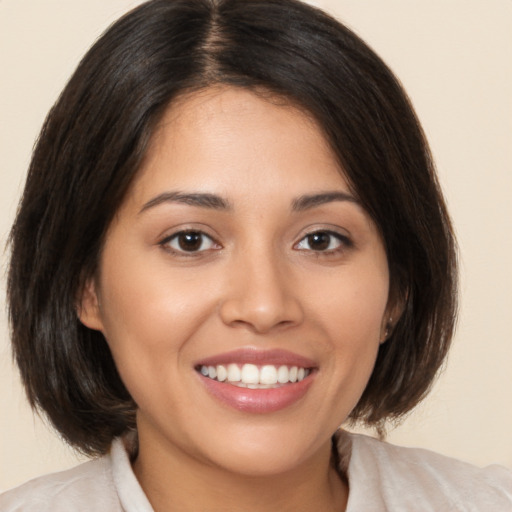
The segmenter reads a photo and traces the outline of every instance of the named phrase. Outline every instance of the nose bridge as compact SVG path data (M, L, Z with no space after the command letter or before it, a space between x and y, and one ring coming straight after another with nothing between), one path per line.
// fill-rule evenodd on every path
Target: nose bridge
M286 259L269 243L254 243L239 249L231 260L230 265L229 285L226 291L221 309L221 315L225 323L232 325L244 325L257 332L265 332L277 327L296 324L302 320L302 310L299 298L294 292L293 281Z

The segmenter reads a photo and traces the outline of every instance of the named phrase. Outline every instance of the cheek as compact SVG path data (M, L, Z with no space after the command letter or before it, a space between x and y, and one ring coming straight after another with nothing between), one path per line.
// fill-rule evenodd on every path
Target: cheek
M360 398L372 373L380 344L382 326L386 313L389 288L387 266L381 265L374 269L367 267L360 272L338 272L329 282L328 293L320 294L316 292L310 299L310 308L315 311L314 316L317 324L324 333L323 339L327 342L326 352L329 354L324 369L329 392L324 395L331 397L332 401L324 406L340 412L339 420L343 421Z
M158 392L164 389L179 389L181 378L180 374L184 348L193 333L191 326L198 323L192 317L199 315L198 307L194 307L193 300L181 290L165 286L165 282L152 280L150 276L134 273L110 285L105 281L105 295L104 334L123 382L136 403L146 408L151 407L156 399L166 403L161 406L171 409L176 407L179 396Z
M339 309L337 315L333 309L327 313L338 320L332 325L333 330L332 337L334 344L335 357L336 361L352 374L368 378L372 370L380 343L382 327L387 305L388 293L387 281L381 282L376 286L364 285L353 289L353 293L339 299ZM335 332L340 333L337 337Z
M373 269L363 268L359 271L351 269L345 272L342 270L325 279L324 288L317 281L316 286L309 286L308 305L315 314L318 321L329 333L329 338L335 343L344 343L357 346L379 341L381 329L386 313L388 299L389 287L387 268L382 265Z
M141 248L139 241L132 244L119 242L115 238L106 249L101 263L102 273L100 293L103 310L104 327L107 338L117 338L119 331L129 338L139 338L141 342L157 342L159 337L151 335L160 332L169 341L169 333L181 323L186 325L187 319L196 308L192 307L197 301L198 283L186 278L183 272L169 267L157 247Z
M103 333L109 345L121 375L128 374L150 375L154 372L170 373L177 365L179 354L183 347L206 315L205 311L208 307L208 301L197 291L198 283L174 275L163 265L155 266L147 256L140 257L126 249L121 252L111 249L102 262L102 276L100 292L103 329Z

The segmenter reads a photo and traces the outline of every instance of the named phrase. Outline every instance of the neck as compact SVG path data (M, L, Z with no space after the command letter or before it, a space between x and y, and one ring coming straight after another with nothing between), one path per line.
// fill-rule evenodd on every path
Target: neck
M283 473L268 475L246 475L232 472L189 456L173 446L165 448L158 443L148 442L140 438L139 454L133 465L135 473L155 512L166 512L173 509L182 512L202 510L217 512L235 511L254 512L263 510L267 512L310 511L340 512L345 510L348 493L347 481L339 475L331 460L331 445L330 441L315 455L292 469Z

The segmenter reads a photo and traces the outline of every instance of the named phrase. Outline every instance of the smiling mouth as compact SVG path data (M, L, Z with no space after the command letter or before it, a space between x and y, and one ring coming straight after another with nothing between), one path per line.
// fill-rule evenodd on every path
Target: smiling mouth
M299 366L275 365L264 365L260 366L248 363L241 365L231 363L226 365L221 364L213 366L208 365L200 365L196 367L196 371L206 378L238 387L252 389L266 389L279 388L283 386L300 382L306 378L311 373L312 369Z

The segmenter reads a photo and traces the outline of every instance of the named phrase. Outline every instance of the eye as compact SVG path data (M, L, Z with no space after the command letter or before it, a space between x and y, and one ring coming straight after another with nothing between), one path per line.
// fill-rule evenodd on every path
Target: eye
M296 249L320 252L335 252L338 250L351 245L350 241L346 236L330 231L317 231L307 235L296 245Z
M160 244L165 248L171 249L172 251L180 253L193 253L206 251L217 247L217 245L211 237L200 231L181 231L163 240Z

